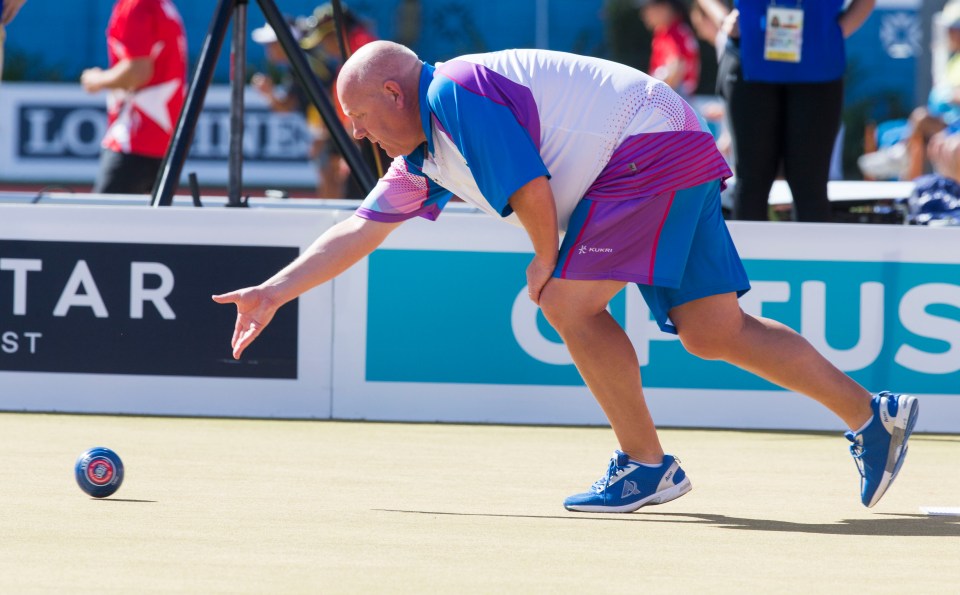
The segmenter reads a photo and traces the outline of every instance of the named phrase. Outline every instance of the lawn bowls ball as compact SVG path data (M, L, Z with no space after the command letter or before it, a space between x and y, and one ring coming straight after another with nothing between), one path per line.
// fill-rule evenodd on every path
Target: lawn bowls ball
M109 448L101 447L94 447L81 454L76 463L75 472L77 483L84 492L96 498L103 498L111 495L116 492L122 484L124 472L123 464L119 456Z

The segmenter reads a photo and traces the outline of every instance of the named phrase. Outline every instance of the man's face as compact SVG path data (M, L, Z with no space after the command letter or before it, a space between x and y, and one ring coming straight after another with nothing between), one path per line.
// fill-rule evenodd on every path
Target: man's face
M340 99L341 105L353 128L353 136L358 139L366 138L378 144L391 158L412 153L423 141L419 115L409 105L410 98L405 97L393 83L389 81L381 88L366 92L354 89L340 90Z

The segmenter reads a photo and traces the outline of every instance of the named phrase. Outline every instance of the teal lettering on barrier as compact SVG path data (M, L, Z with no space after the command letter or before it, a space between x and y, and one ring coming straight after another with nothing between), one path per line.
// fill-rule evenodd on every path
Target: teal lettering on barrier
M369 259L366 379L370 381L553 385L564 386L583 384L556 333L526 297L524 273L530 254L400 250L377 250ZM772 318L798 330L839 367L872 390L891 389L922 393L957 393L960 386L960 265L884 262L745 260L754 289L740 300L746 310ZM640 355L644 383L647 387L740 390L774 389L774 385L725 363L705 361L687 354L676 337L659 332L634 287L630 296L618 295L608 308L616 320L627 329Z

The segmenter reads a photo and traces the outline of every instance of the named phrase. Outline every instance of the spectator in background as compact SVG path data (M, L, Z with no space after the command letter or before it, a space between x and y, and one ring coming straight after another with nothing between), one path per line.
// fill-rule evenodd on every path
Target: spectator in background
M935 77L935 83L929 94L927 104L914 109L904 127L898 127L898 121L891 121L887 133L877 132L878 149L861 155L858 159L858 166L867 179L899 179L912 180L929 171L927 160L928 154L938 173L954 177L956 165L951 163L950 153L954 152L960 139L953 138L960 129L960 1L952 0L945 6L937 23L944 25L947 57L944 71ZM891 144L883 142L888 134L897 140Z
M648 72L653 76L665 82L682 96L686 98L694 94L699 83L700 69L700 55L698 41L691 28L690 17L687 7L681 0L636 0L643 22L653 32L650 66Z
M909 134L906 140L906 161L904 170L900 172L902 178L911 180L922 175L926 167L925 158L928 154L940 173L956 178L957 168L957 149L960 139L957 134L960 130L960 2L953 0L944 7L941 20L946 26L946 48L949 55L945 69L930 92L927 106L915 108L909 119Z
M265 97L271 110L282 112L289 112L303 110L308 103L305 95L288 68L289 62L278 40L276 33L269 23L253 30L251 34L252 40L263 47L266 58L270 65L276 67L281 70L279 84L276 84L270 74L259 72L253 74L250 81L251 85ZM291 27L291 33L297 42L300 36L298 28Z
M960 133L952 128L947 128L935 134L931 137L926 150L935 173L956 180L960 179Z
M781 164L794 199L794 218L802 222L829 221L831 214L827 191L831 156L840 125L845 64L844 40L861 26L873 9L876 0L851 0L844 10L845 0L820 0L813 2L774 3L769 0L736 0L732 11L720 0L698 0L702 10L727 34L728 42L720 60L717 91L725 98L732 127L736 177L733 216L738 219L763 220L768 219L768 196Z
M328 2L317 7L309 18L301 20L300 27L303 31L303 38L300 43L309 56L311 64L318 75L331 88L331 98L342 124L346 125L347 119L333 90L337 74L344 61L339 43L332 4ZM359 189L348 190L350 171L344 159L335 146L316 109L311 106L307 113L308 123L319 139L311 156L316 159L321 172L318 196L326 198L342 198L351 195L359 196ZM361 47L377 39L368 26L344 4L342 8L345 49L348 56ZM372 148L365 142L364 155L369 161L373 161ZM389 159L383 156L380 163L389 163Z
M322 133L311 120L310 112L316 112L304 90L294 76L289 67L289 61L277 37L276 33L269 23L253 30L251 36L253 41L263 46L266 57L271 66L279 70L279 79L276 83L270 74L258 72L251 77L250 83L266 100L271 110L280 113L300 112L306 119L311 137L309 152L310 158L315 161L316 177L316 189L318 196L324 196L324 178L321 163L316 160L324 142ZM332 85L332 72L320 69L314 64L313 69L325 86ZM291 24L290 31L295 41L299 42L302 35L301 27Z
M719 16L719 20L713 18L705 10L704 6L697 2L691 6L690 13L691 26L699 38L712 45L715 51L718 61L726 46L727 38L721 27L723 16Z
M701 102L693 102L694 106L707 122L710 129L716 139L718 149L732 167L734 160L732 149L732 142L725 107L722 100L711 99ZM710 44L714 51L711 59L715 57L718 61L726 45L726 37L717 23L707 15L699 4L695 3L690 8L690 18L691 26L698 38Z
M26 0L0 0L0 77L2 79L5 35L5 27L12 21L19 11Z
M108 128L102 143L100 169L93 191L99 193L151 193L185 99L186 73L186 39L182 19L171 0L116 0L106 31L109 68L105 70L96 67L83 70L80 81L87 93L109 90L107 101Z
M306 50L318 50L336 65L335 71L339 69L343 62L336 32L336 26L332 4L328 2L318 6L305 23L305 34L301 44ZM348 56L364 45L377 39L367 24L344 4L342 4L343 25L345 32L346 49Z

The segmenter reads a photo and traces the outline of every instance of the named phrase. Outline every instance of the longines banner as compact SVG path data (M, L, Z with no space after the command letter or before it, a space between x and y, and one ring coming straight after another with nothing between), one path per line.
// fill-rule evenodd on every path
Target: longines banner
M87 95L78 84L4 83L0 97L0 180L39 183L65 182L92 183L97 173L100 142L106 130L105 95ZM275 113L270 111L259 94L248 89L245 97L244 180L247 184L314 187L316 174L307 157L310 139L304 120L299 113ZM229 87L215 86L208 91L184 172L184 182L189 172L196 172L201 184L222 184L226 182L229 141Z
M233 361L228 344L236 310L213 303L209 296L266 277L297 256L298 248L206 245L178 245L95 242L0 240L0 357L0 371L264 378L297 378L298 309L295 302L282 310L270 325L277 331L263 336L242 362Z

